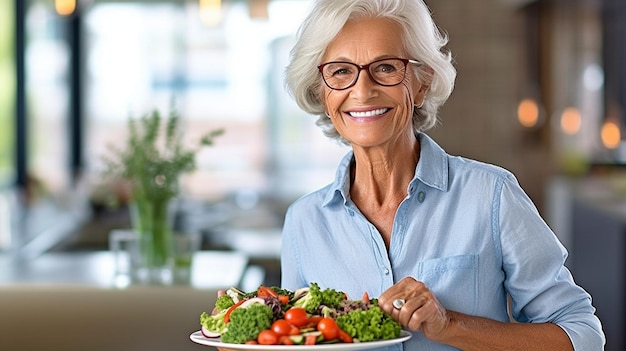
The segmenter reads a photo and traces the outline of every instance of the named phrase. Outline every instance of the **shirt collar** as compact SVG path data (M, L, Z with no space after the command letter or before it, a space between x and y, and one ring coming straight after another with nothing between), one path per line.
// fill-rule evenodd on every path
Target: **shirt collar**
M419 181L426 185L444 192L448 189L448 161L447 154L432 138L420 132L417 136L420 144L420 157L416 168L414 177L409 186L410 190L413 184ZM349 197L350 183L349 179L350 171L354 156L353 151L350 151L344 156L339 165L336 174L335 180L330 184L329 189L324 201L323 206L328 205L335 201L343 200L344 205Z
M413 183L418 180L427 185L441 191L446 191L448 188L448 156L444 150L431 138L427 135L419 132L418 139L420 143L420 158L417 165L414 180L410 183Z
M353 161L354 155L351 149L341 160L337 170L334 182L330 185L329 190L324 201L323 206L329 205L332 201L338 201L343 198L344 205L347 201L350 188L350 183L349 179L351 166L350 166Z

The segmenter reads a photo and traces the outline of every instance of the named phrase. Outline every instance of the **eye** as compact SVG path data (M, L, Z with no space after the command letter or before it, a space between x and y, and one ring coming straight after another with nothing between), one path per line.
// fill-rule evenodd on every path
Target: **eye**
M328 66L327 71L331 76L336 76L349 75L353 74L353 68L351 65L341 64L334 64Z
M397 69L394 65L387 63L381 63L375 66L375 72L382 73L393 73L397 71Z

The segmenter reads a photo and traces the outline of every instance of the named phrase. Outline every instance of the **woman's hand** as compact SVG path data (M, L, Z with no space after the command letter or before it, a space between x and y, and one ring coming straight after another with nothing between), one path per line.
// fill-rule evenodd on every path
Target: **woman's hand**
M449 327L450 319L448 312L440 303L435 296L428 288L425 284L410 277L406 277L383 293L379 298L379 305L384 311L388 313L405 328L415 331L420 330L427 338L435 340ZM397 299L405 300L403 305L397 304L394 308L394 300Z
M477 350L541 350L574 350L569 338L563 329L552 323L515 323L501 322L485 318L467 315L458 312L446 310L424 283L418 281L408 276L381 294L379 298L379 304L382 309L389 314L405 328L416 331L420 330L428 339L453 346L459 349L471 351ZM405 304L394 307L395 299L403 299Z

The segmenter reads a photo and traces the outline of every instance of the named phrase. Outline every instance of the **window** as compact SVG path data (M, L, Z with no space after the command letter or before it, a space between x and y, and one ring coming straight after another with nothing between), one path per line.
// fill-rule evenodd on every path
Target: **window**
M14 40L15 36L14 23L14 15L13 2L9 1L1 1L0 4L0 188L8 187L12 182L14 178L15 168L15 126L14 122L15 110L15 91L16 83L14 57Z
M330 182L339 159L347 150L326 139L314 124L315 118L300 111L284 91L282 81L292 38L310 4L306 1L284 1L269 1L265 12L257 19L252 13L248 2L223 2L221 22L213 27L202 24L198 2L144 2L140 3L96 2L84 15L88 46L86 56L86 158L90 173L97 174L102 166L102 156L108 152L109 145L122 143L126 136L126 124L129 116L137 117L156 108L166 113L173 100L187 127L189 140L196 140L201 132L224 127L225 133L216 140L216 145L201 152L197 161L199 170L182 181L187 196L205 199L219 198L242 189L294 197Z
M27 174L32 187L40 192L60 194L68 190L70 185L69 144L69 77L68 79L70 50L68 46L66 24L67 18L59 15L49 3L41 1L31 2L26 15L26 35L25 58L28 131L27 143L28 157Z

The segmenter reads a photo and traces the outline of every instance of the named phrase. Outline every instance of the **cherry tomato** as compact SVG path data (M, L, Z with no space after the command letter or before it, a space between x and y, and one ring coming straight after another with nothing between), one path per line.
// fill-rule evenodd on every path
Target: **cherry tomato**
M307 324L308 320L308 316L306 310L302 308L298 307L292 307L286 311L284 315L284 319L291 324L297 327L301 327Z
M318 322L324 317L320 316L314 316L316 315L309 317L306 324L305 323L305 327L311 328L315 328L316 330Z
M288 303L290 299L289 300L289 296L285 295L278 295L278 298L281 304L286 304Z
M339 338L339 328L336 323L334 319L330 318L322 318L317 326L317 330L321 332L325 340L331 340Z
M299 335L301 332L300 328L297 327L292 325L292 329L290 330L289 335Z
M290 324L290 323L283 319L278 319L280 320L277 320L272 324L270 329L275 332L278 336L283 336L290 335L291 331L294 326Z
M265 329L260 332L257 337L257 340L260 345L274 345L278 344L279 338L279 336L273 331L269 329Z
M279 344L284 345L294 345L294 343L292 339L288 336L280 336L279 339Z

